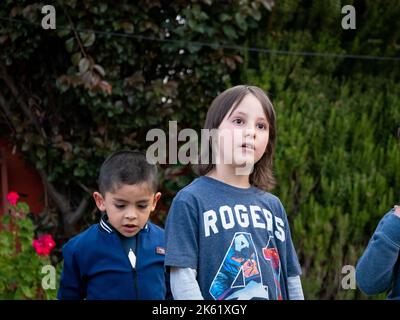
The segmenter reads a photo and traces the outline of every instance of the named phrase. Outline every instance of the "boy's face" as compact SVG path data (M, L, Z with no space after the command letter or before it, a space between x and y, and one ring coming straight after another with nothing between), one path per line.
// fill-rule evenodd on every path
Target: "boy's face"
M98 192L94 192L93 194L97 207L102 211L106 211L111 225L123 235L127 237L131 237L135 235L144 227L148 220L150 213L154 210L161 195L160 192L155 193L145 181L144 183L131 185L124 184L120 187L112 192L106 192L104 197Z

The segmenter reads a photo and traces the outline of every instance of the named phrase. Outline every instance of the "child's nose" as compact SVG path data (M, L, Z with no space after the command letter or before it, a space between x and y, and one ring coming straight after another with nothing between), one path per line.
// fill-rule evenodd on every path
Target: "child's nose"
M245 132L245 136L248 137L254 137L256 132L255 127L250 126L246 128Z
M130 220L136 219L137 217L137 216L134 210L129 210L126 215L126 218Z

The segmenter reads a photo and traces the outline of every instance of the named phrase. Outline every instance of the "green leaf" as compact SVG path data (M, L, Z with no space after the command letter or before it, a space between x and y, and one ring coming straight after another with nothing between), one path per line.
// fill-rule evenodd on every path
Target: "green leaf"
M74 66L78 66L82 56L81 52L80 51L75 53L74 53L71 58L71 61Z
M65 37L71 33L71 30L66 28L62 29L61 29L58 31L57 32L58 37L62 38Z
M236 13L235 16L235 20L240 29L245 30L247 29L247 24L244 17L239 13Z
M223 31L226 36L231 39L236 39L238 37L236 33L236 32L232 26L228 25L224 25L223 27Z
M71 53L73 51L75 39L72 37L65 41L65 45L67 52Z
M94 33L82 33L80 34L84 47L87 47L92 46L96 38Z
M231 20L231 16L225 13L223 13L219 15L219 19L221 22L225 22L226 21Z
M74 176L79 177L81 177L85 176L85 170L83 168L77 167L79 168L75 168L73 172Z
M253 10L252 11L252 16L256 21L260 21L261 17L261 12L259 10L255 9Z
M88 59L85 57L83 58L79 61L79 71L82 75L84 73L89 69L90 63L89 59Z
M30 212L30 210L29 205L25 202L18 202L17 206L17 210L20 211L21 211L26 214Z
M46 155L46 151L44 149L40 148L38 150L37 148L36 154L39 159L43 159Z
M101 66L97 64L96 63L93 67L93 69L94 69L103 77L104 77L106 73L105 72L104 68Z
M124 32L130 34L134 32L134 25L131 23L127 22L123 22L121 25L122 29L123 27Z
M190 53L195 53L199 51L202 47L203 46L192 43L188 43L187 48Z
M27 286L22 286L20 287L22 292L25 297L29 298L33 298L34 294L32 288Z

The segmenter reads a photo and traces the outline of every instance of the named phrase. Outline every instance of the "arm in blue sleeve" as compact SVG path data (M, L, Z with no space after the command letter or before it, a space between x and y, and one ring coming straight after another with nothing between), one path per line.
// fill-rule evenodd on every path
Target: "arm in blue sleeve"
M73 251L68 244L63 248L63 253L64 261L62 273L61 275L60 286L57 297L60 300L83 300L86 296L86 291L82 280L80 274L79 268Z
M359 288L367 295L375 295L386 291L392 287L394 266L399 258L400 248L400 217L395 214L393 208L380 222L365 251L358 263L356 269L356 281Z

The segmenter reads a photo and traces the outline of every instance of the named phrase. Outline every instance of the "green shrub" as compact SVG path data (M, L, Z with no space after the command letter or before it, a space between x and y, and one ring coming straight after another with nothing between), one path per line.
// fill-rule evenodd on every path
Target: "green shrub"
M42 235L38 239L34 239L34 225L32 221L28 216L29 210L29 206L24 202L18 201L18 197L13 197L11 201L10 212L2 217L2 223L0 227L0 299L55 299L58 278L57 271L52 265L49 255L55 244L50 235Z

